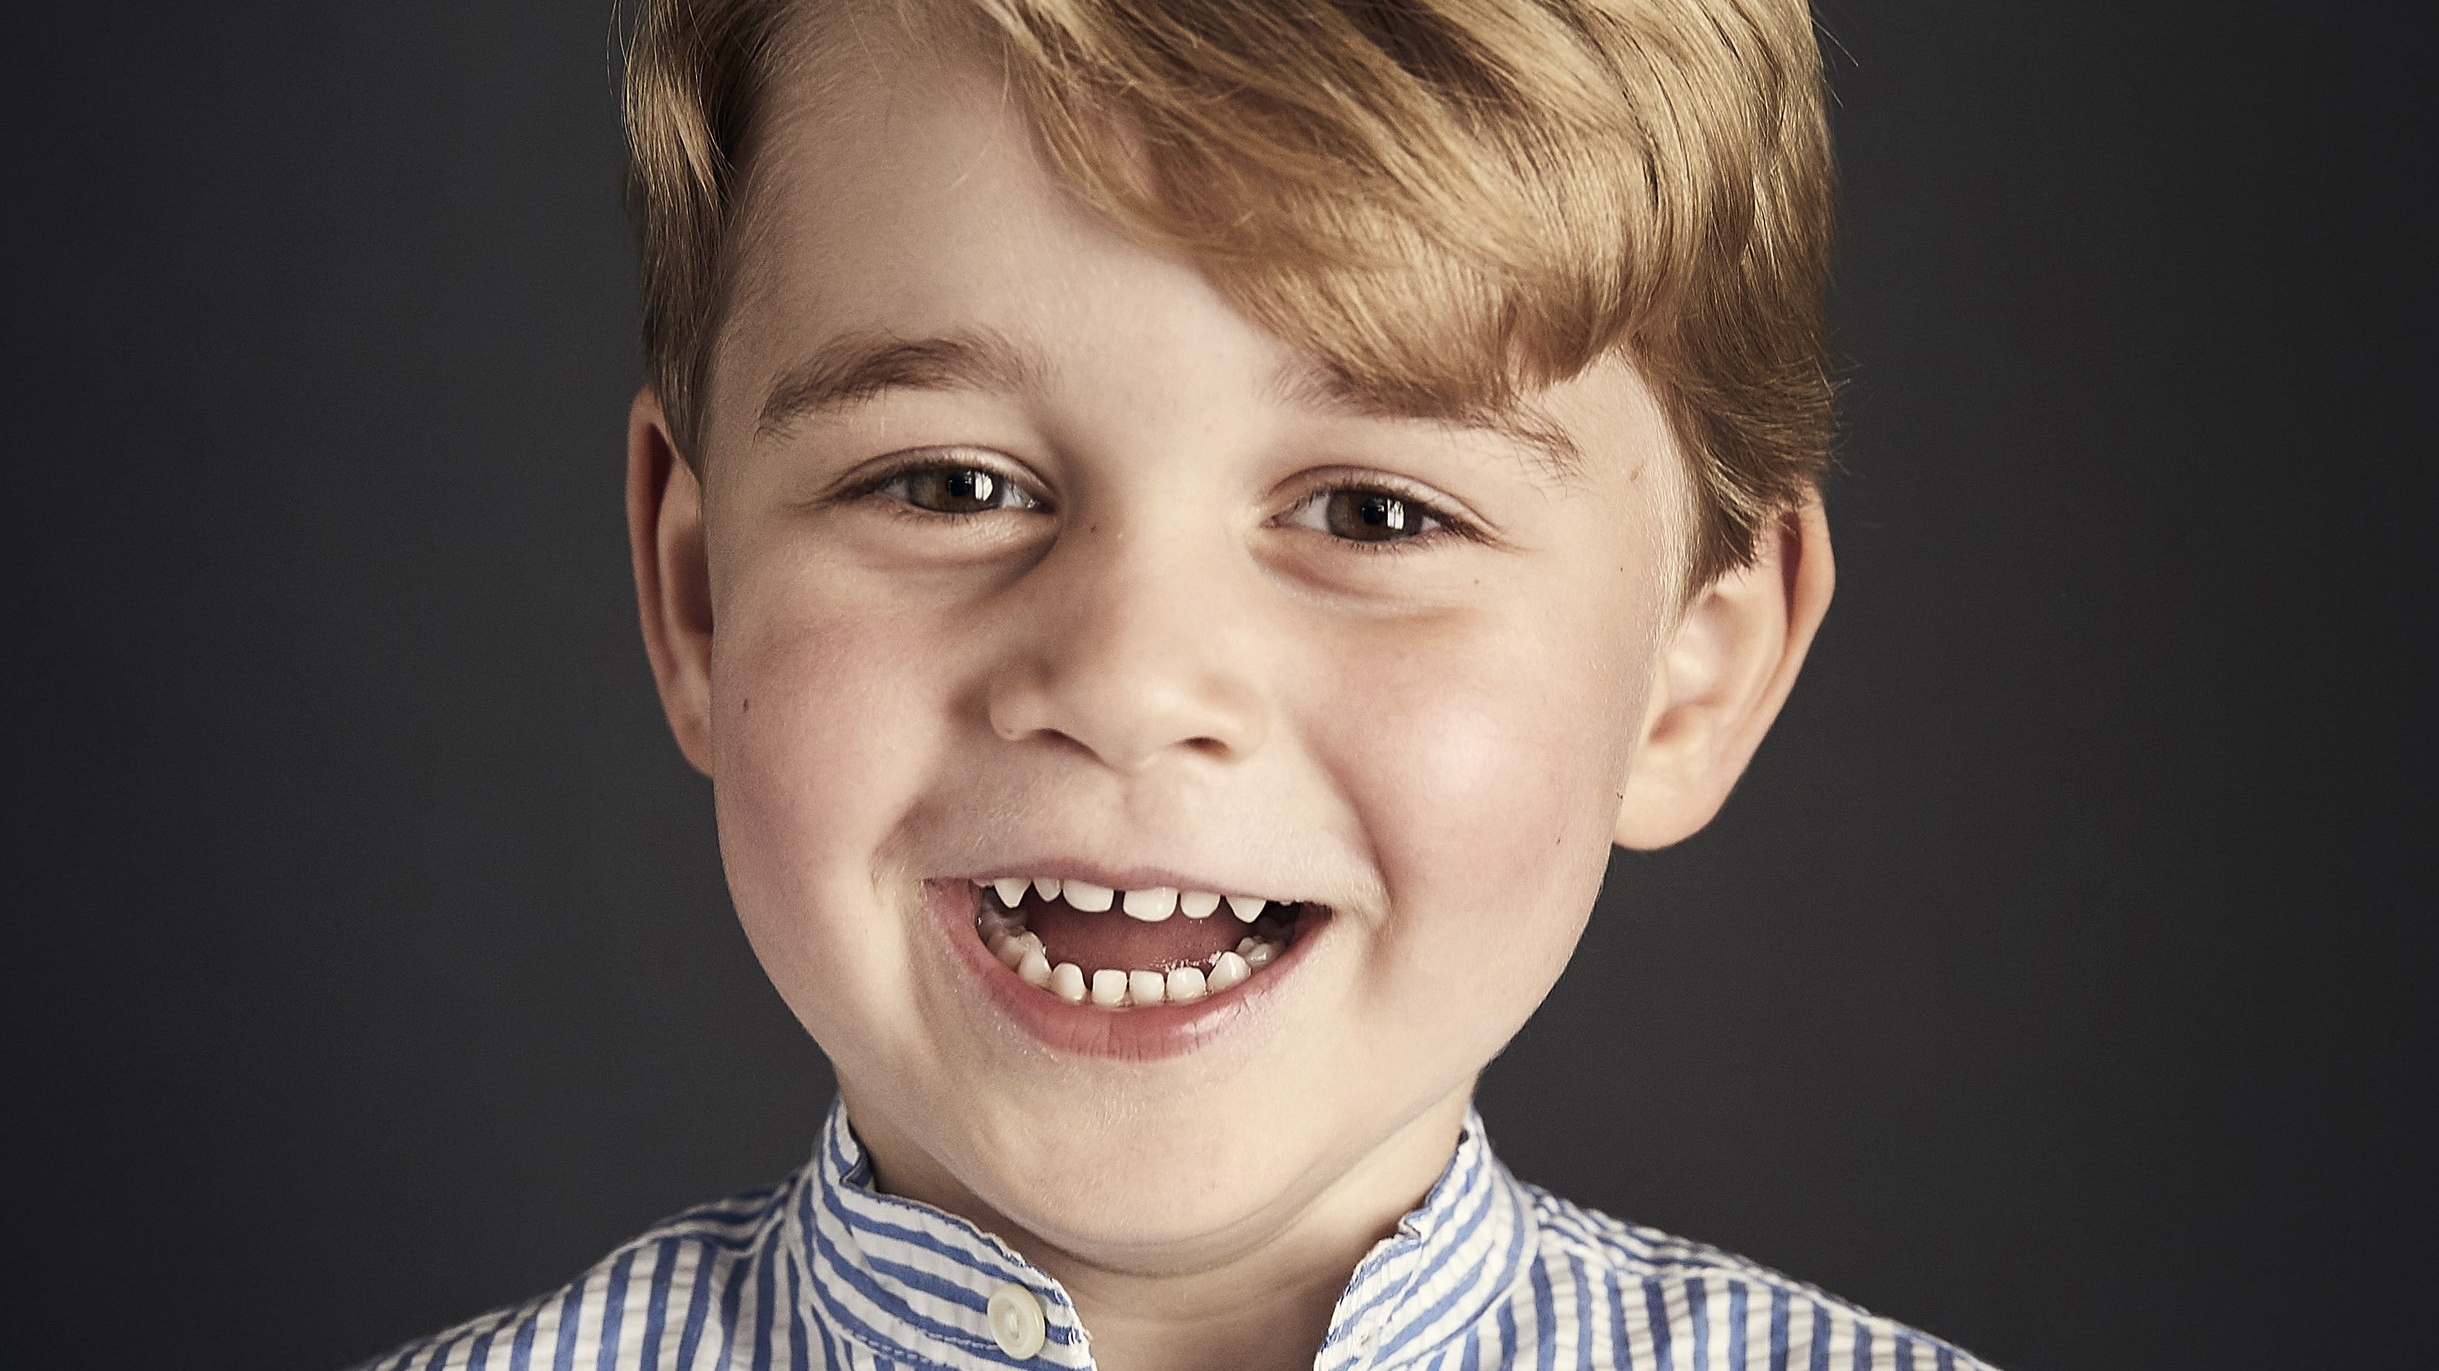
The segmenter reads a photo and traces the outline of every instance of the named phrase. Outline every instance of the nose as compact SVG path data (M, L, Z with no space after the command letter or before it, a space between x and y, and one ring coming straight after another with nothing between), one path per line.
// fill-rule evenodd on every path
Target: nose
M988 705L991 726L1005 740L1058 739L1080 748L1114 771L1133 775L1181 755L1233 762L1259 750L1269 731L1272 710L1257 676L1258 635L1250 631L1239 597L1256 592L1220 555L1195 556L1120 532L1080 532L1062 540L1024 579L1009 627L1020 637L990 678Z

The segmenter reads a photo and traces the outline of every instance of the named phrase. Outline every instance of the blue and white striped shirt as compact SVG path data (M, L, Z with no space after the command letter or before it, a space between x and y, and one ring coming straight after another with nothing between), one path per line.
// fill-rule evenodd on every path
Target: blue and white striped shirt
M814 1159L780 1186L687 1211L629 1243L561 1290L475 1320L365 1364L364 1371L764 1371L811 1368L1084 1371L1093 1366L1087 1335L1061 1285L987 1233L928 1205L879 1193L841 1105L833 1105ZM1479 1117L1470 1115L1451 1163L1422 1204L1362 1261L1334 1312L1315 1371L1464 1371L1529 1366L1541 1371L1972 1371L1984 1364L1957 1349L1729 1254L1605 1217L1517 1181L1489 1151ZM1029 1293L1042 1315L1039 1350L1021 1359L1004 1350L985 1315L995 1292Z

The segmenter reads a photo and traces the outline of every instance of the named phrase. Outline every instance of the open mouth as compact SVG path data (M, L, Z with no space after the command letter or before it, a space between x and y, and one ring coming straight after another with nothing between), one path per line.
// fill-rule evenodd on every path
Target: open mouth
M1242 895L1161 888L1120 891L1073 878L1010 876L973 881L982 891L974 929L991 954L1026 984L1065 1002L1118 1009L1196 1002L1231 990L1261 973L1293 944L1301 926L1321 915L1321 906Z

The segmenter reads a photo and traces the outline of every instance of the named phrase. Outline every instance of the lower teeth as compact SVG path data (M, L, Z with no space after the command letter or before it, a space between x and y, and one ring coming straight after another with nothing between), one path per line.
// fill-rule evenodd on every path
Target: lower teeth
M1069 1003L1090 1002L1105 1008L1139 1007L1167 1003L1190 1003L1237 986L1284 952L1284 942L1248 935L1235 948L1217 953L1202 963L1163 971L1105 969L1087 974L1076 962L1051 963L1040 937L1025 928L1020 916L988 902L975 927L996 959L1026 983Z

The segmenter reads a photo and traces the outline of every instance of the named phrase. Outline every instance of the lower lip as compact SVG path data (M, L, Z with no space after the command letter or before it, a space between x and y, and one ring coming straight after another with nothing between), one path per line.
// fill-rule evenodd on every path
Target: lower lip
M1111 1009L1089 1003L1071 1003L1025 982L994 957L974 931L978 894L969 881L931 881L926 898L956 958L1010 1018L1051 1049L1082 1056L1128 1060L1158 1060L1190 1053L1255 1022L1295 969L1326 916L1304 915L1287 949L1247 981L1193 1003Z

